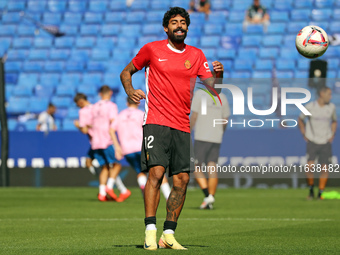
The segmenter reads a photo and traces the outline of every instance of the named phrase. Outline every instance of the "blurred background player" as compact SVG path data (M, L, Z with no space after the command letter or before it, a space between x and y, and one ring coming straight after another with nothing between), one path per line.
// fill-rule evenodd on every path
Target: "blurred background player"
M120 112L118 116L111 126L110 132L112 140L114 143L116 158L120 161L124 155L126 159L132 168L136 171L137 175L137 180L138 184L142 191L144 196L144 190L147 179L146 174L141 171L141 149L143 141L143 124L144 112L138 109L139 103L135 103L134 101L127 97L127 104L128 108ZM168 182L166 176L164 176L162 184L160 188L166 200L168 199L170 192L170 187ZM118 140L116 136L115 132L117 132Z
M260 4L260 0L254 0L253 3L248 9L246 13L245 18L243 25L243 30L246 31L248 25L255 24L262 24L264 27L265 32L270 22L270 17L268 13L266 8Z
M110 126L114 120L118 115L118 110L117 105L110 100L112 96L112 91L106 84L100 88L99 93L101 100L94 104L92 108L92 123L91 134L92 132L91 147L94 152L94 157L98 160L99 164L102 168L102 170L99 176L99 190L98 199L101 201L107 201L107 193L112 199L117 200L117 197L113 190L114 185L115 183L120 192L119 201L123 201L131 195L131 193L124 185L118 175L121 169L121 165L117 162L109 131L110 131Z
M51 103L50 102L46 111L40 113L38 117L38 123L36 127L36 130L45 132L58 130L55 124L54 115L56 111L56 106Z
M321 199L322 192L324 191L328 177L328 170L329 164L332 164L332 143L334 139L337 127L336 106L332 103L330 103L332 92L330 88L324 86L318 89L318 99L305 105L305 108L313 115L308 116L301 114L298 120L299 127L302 134L307 143L307 162L309 166L309 169L305 169L307 178L307 183L309 187L309 194L308 199L314 199L314 178L313 171L317 169L317 165L311 166L316 163L321 165L322 169L319 179L319 187L318 198Z
M216 170L216 165L218 161L220 150L220 146L222 142L224 131L226 130L228 117L230 116L230 110L227 98L223 93L219 94L222 104L221 105L217 97L214 95L215 101L203 90L197 90L194 95L191 108L191 118L190 125L192 131L194 128L194 152L196 160L196 164L201 170L203 165L205 165L208 173L208 181L203 171L195 171L196 180L205 195L203 202L200 207L200 209L213 209L213 204L215 201L215 195L218 183L218 176L217 172L208 172L209 166ZM206 101L207 109L206 113L202 115L202 100L203 96ZM216 125L214 128L214 119L223 120L224 125Z
M74 125L83 133L88 135L89 139L90 143L91 142L92 136L91 132L92 118L92 109L93 105L87 100L87 96L85 94L81 93L77 93L75 97L74 96L74 101L79 108L80 108L79 113L79 120L74 120ZM93 175L97 175L95 169L92 164L94 157L93 151L90 146L89 150L86 156L86 166Z

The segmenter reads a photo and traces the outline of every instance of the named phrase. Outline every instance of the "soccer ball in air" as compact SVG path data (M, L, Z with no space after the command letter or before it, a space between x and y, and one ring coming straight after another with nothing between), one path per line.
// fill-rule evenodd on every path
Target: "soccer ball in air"
M300 30L296 37L296 47L299 53L304 57L313 59L322 56L326 51L328 47L329 43L328 37L326 32L321 28L317 26L309 25L311 26L307 26Z

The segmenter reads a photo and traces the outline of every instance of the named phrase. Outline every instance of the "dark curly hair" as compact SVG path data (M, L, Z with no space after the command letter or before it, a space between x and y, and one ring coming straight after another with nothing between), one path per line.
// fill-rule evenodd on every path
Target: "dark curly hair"
M163 27L168 27L168 26L170 19L178 15L183 16L181 17L185 18L187 26L189 27L190 23L190 17L188 13L184 8L178 7L172 7L164 14L163 21Z

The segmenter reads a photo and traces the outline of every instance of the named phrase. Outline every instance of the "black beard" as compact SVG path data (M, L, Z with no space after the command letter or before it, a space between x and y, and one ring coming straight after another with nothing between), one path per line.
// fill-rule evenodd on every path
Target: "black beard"
M172 42L177 43L183 43L187 35L187 31L179 29L177 29L169 33L169 37ZM178 31L182 31L183 33L183 35L177 36L175 33Z

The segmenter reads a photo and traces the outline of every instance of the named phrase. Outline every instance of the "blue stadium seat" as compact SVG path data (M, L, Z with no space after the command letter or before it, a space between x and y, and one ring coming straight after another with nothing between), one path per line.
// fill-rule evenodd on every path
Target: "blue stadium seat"
M162 22L164 15L164 11L148 11L148 15L146 15L146 21L150 23L151 22L156 23L160 25L162 24Z
M18 123L17 119L8 119L7 124L9 132L10 131L15 131L18 124ZM7 110L8 112L8 107Z
M232 36L242 36L243 32L243 27L241 23L227 23L225 27L225 35Z
M234 49L220 49L217 51L217 55L218 59L234 59L236 55L236 50Z
M93 96L97 95L97 91L98 92L96 87L90 84L83 84L79 86L77 90L78 93L82 93L88 96Z
M59 13L44 13L43 16L43 20L44 24L53 25L59 25L61 21L61 14Z
M41 85L37 85L35 88L35 96L41 98L49 98L53 95L54 91L54 87L46 87Z
M333 12L332 16L334 20L340 20L340 9L334 9Z
M120 31L122 36L133 37L139 37L141 33L141 25L134 24L132 25L122 25L121 27L121 31Z
M8 1L7 4L7 10L10 11L23 11L25 9L26 1L21 1L15 0L13 1Z
M234 23L241 22L245 19L244 18L245 15L243 11L230 11L229 16L229 21L232 22L236 22Z
M296 34L294 33L295 34L285 35L283 38L283 46L292 47L292 42L295 42L296 37L297 33Z
M51 103L55 105L58 108L66 108L70 107L72 103L72 99L71 97L61 96L53 96L51 99Z
M151 4L150 5L151 9L154 10L160 10L165 11L163 10L168 10L170 6L170 2L168 1L164 1L152 0Z
M282 1L282 0L280 1L275 1L274 5L274 9L276 10L283 11L291 11L292 9L292 2L286 1Z
M118 61L114 61L110 63L108 63L108 72L106 73L115 74L117 78L118 79L119 79L119 75L122 71L125 68L126 64L117 62Z
M30 72L42 72L43 70L44 63L41 61L26 61L25 63L24 61L23 67L23 71Z
M34 12L41 13L45 11L46 7L46 1L41 1L29 0L27 6L28 11L30 12Z
M93 48L95 46L96 42L96 38L94 37L78 37L75 44L77 48Z
M264 59L266 60L262 59L257 59L255 62L255 69L258 70L270 70L270 72L273 68L273 62L272 60Z
M123 61L124 63L127 62L131 61L131 52L129 50L125 50L123 51L120 49L114 49L113 52L113 57L112 57L114 61Z
M48 3L48 8L50 12L63 12L67 9L66 8L67 1L54 0L50 0Z
M333 70L329 70L327 73L327 78L333 79L337 78L337 71ZM333 97L333 101L334 103L334 99Z
M13 91L16 86L14 85L6 84L5 96L6 102L8 101L11 96L12 98Z
M24 123L25 126L27 131L36 131L36 127L38 123L38 120L34 119L29 119L31 120L28 120L25 122Z
M292 22L288 24L287 31L290 33L296 34L294 35L296 36L300 30L306 26L306 23L304 22Z
M2 23L5 24L16 24L20 22L21 18L19 13L17 12L7 12L2 15Z
M260 46L261 40L262 40L262 36L260 35L244 35L242 39L242 46L245 47L252 47L250 46L256 47Z
M201 37L201 47L207 47L205 48L212 47L218 47L220 44L220 36L210 36L208 37Z
M102 85L102 74L98 73L85 73L83 76L83 84L90 85L94 86L94 85L98 87Z
M33 93L32 88L28 87L29 86L25 86L21 85L23 86L18 85L17 87L16 85L13 91L13 96L20 97L29 97L33 95Z
M105 36L117 36L119 34L121 27L120 25L116 24L112 24L108 25L103 25L101 29L101 34Z
M126 14L126 12L106 12L105 15L105 23L114 23L121 24L125 22Z
M60 27L60 31L62 31L68 34L66 35L68 36L74 36L79 35L79 30L77 25L72 25L62 24Z
M50 59L53 60L64 60L68 59L70 55L70 51L69 50L61 49L51 49L50 52Z
M6 88L6 90L8 86L12 84L16 84L18 79L18 75L20 74L16 73L12 73L6 69L5 69L6 71L5 76ZM21 62L16 62L19 63L21 66ZM6 68L6 64L5 67Z
M87 1L82 1L76 0L72 1L73 0L69 1L68 5L69 7L69 11L79 13L77 12L82 13L86 11L87 4Z
M258 49L256 48L240 48L238 52L238 58L241 59L248 59L250 61L255 60L257 57Z
M92 60L87 62L87 70L90 72L98 71L101 72L105 72L107 68L107 65L105 61L92 61Z
M62 126L62 130L67 131L76 131L79 129L77 128L76 128L74 124L74 120L72 119L64 119L63 122Z
M136 10L140 10L147 11L149 8L149 3L148 1L140 0L134 0L134 1L131 6L131 10L136 11Z
M97 38L97 42L96 47L101 49L105 49L112 50L114 47L115 41L114 43L114 38L108 37L99 37L101 38Z
M7 54L8 60L25 60L28 56L29 51L27 50L15 50L9 49L8 52L8 56Z
M79 109L77 108L72 107L68 109L67 118L70 119L74 119L74 120L79 118Z
M275 76L276 74L276 78L281 79L290 79L294 77L294 72L292 71L276 71Z
M234 79L247 79L251 78L251 72L245 71L235 71L231 73L231 78Z
M73 37L59 37L61 38L56 38L55 41L55 47L58 48L72 48L74 44L75 38Z
M51 48L53 43L53 39L51 38L40 38L38 37L34 39L34 47L37 48Z
M129 23L139 23L139 24L143 22L144 22L145 18L145 13L143 12L137 11L139 12L133 12L127 13L126 18L126 22Z
M337 58L329 58L331 59L327 59L327 64L328 62L327 68L330 69L338 69L339 65L339 59Z
M221 11L222 9L219 11L214 11L210 13L209 18L206 22L208 24L219 24L223 25L227 22L228 12L226 11Z
M15 97L11 97L8 102L8 105L6 109L6 112L10 114L19 114L26 113L28 108L29 98Z
M273 23L269 25L267 29L267 34L282 34L284 33L286 28L286 24L284 23Z
M12 42L12 38L10 37L1 37L0 43L0 47L7 50L10 46Z
M72 97L76 94L75 89L75 87L74 86L64 85L60 85L62 86L57 86L56 91L56 95L59 96L67 96Z
M286 59L296 59L300 57L300 56L296 49L292 47L293 48L287 48L285 47L280 49L280 57Z
M232 1L232 8L233 10L244 11L248 9L252 3L252 1L250 0L239 0L237 1Z
M28 105L29 112L35 113L39 113L46 110L48 106L49 100L49 98L43 97L32 97L30 98L29 107Z
M23 36L34 36L35 34L35 30L36 30L35 26L31 25L20 25L17 27L17 31L18 35ZM0 29L0 35L1 33L1 27Z
M89 11L96 12L100 12L102 13L106 11L108 7L108 2L104 0L105 1L101 0L97 0L93 1L89 1Z
M274 22L289 22L290 18L289 17L289 12L285 11L273 11L270 13L271 21Z
M253 61L251 61L244 59L236 59L234 62L234 70L239 71L252 71L253 69Z
M136 39L134 38L119 37L118 40L117 45L116 47L120 49L125 49L129 50L135 47L136 43Z
M324 21L326 19L327 21L327 17L331 17L332 13L332 9L314 9L312 12L312 16L311 14L312 20L317 21Z
M277 58L279 53L279 49L275 47L270 47L272 48L260 48L259 53L259 57L262 58L273 58L273 59Z
M220 1L213 1L211 5L211 8L213 11L228 10L230 6L230 1L222 0Z
M19 48L26 49L31 48L33 40L31 39L33 38L22 37L18 37L20 38L14 38L12 45L13 48L21 49Z
M315 0L314 4L316 8L332 8L333 6L333 2L335 1L331 0Z
M221 35L223 30L223 25L221 24L205 24L203 28L203 30L206 36L207 35Z
M199 37L188 37L190 38L186 38L185 43L188 45L196 47L199 47ZM139 44L138 45L139 47Z
M334 6L339 7L340 7L340 0L335 0L334 2Z
M84 19L85 23L90 24L101 24L103 20L103 15L104 14L100 13L87 12L86 14L85 12Z
M90 35L97 36L100 30L100 26L96 25L82 25L80 28L80 33L82 36L86 35Z
M20 61L6 61L5 64L5 68L6 72L20 72L22 67L22 62Z
M305 58L301 58L303 59L298 59L297 62L297 68L300 70L308 70L310 67L310 60Z
M323 57L330 58L340 56L340 47L338 46L332 46L328 48L326 52L323 56Z
M64 24L73 25L78 25L82 24L82 15L81 13L67 12L64 15Z
M208 48L202 48L202 50L207 59L215 59L216 55L216 49Z
M49 51L50 50L38 49L31 49L29 55L29 59L32 60L43 60L48 59Z
M42 86L49 87L57 87L55 86L59 85L60 78L60 74L58 73L42 73L40 77L40 83Z
M65 65L63 61L48 61L46 62L45 63L45 68L44 66L45 71L50 72L62 72L64 71L64 67Z
M73 49L71 53L71 59L77 61L86 61L88 60L91 53L91 51L87 49Z
M79 59L77 60L75 60L66 62L66 66L65 66L67 71L72 72L78 71L80 72L84 70L85 62Z
M313 0L301 0L297 1L294 1L294 7L297 8L302 8L300 9L308 8L312 8L313 4Z
M309 20L311 15L311 10L309 9L295 9L291 11L291 20L294 21L300 21Z
M14 36L16 32L16 26L14 25L0 25L0 36Z
M330 25L329 33L330 32L332 33L330 34L340 33L340 29L339 24L340 26L340 21L336 21L338 22L332 22Z
M305 71L297 70L295 71L294 72L294 78L298 78L301 79L299 78L304 78L304 79L309 77L309 71Z
M110 1L110 10L115 11L126 11L126 0L117 0L113 1Z
M203 26L199 25L192 24L194 25L190 25L190 31L189 29L188 34L191 38L191 36L201 36L202 34L202 30Z
M270 71L254 71L252 74L252 78L259 79L267 79L272 78L272 72ZM254 99L254 103L256 103L255 101ZM263 104L263 100L261 103Z
M25 73L21 72L19 76L18 83L19 86L26 86L31 88L35 87L38 83L38 77L40 77L36 74L30 73Z
M147 24L142 27L142 31L143 35L157 35L157 36L161 34L162 33L164 33L163 26L162 28L161 24Z
M249 34L262 34L264 30L263 27L263 25L248 25L246 29L246 32Z
M262 37L262 45L266 47L280 47L282 44L283 40L283 36L281 35L270 35Z
M80 83L81 79L81 74L79 73L63 73L61 79L61 84L64 85L68 85L77 87Z
M93 60L108 60L110 57L110 51L106 49L102 49L95 48L91 50L93 51L92 52L91 56Z
M277 70L289 70L294 71L295 69L295 61L290 59L277 59L275 65Z

